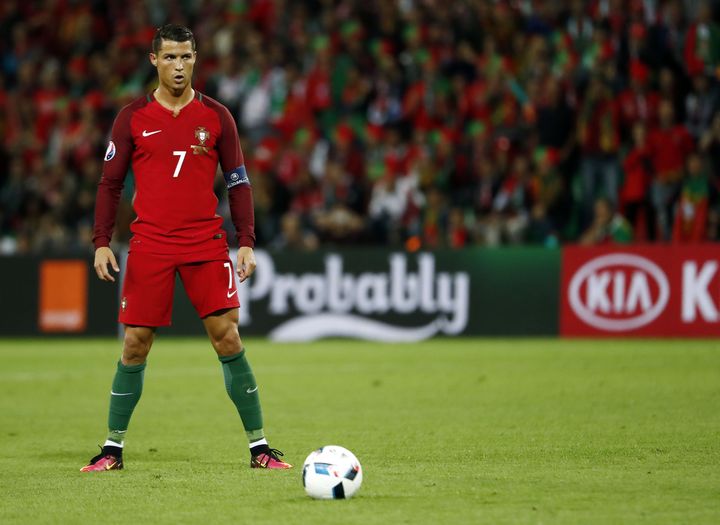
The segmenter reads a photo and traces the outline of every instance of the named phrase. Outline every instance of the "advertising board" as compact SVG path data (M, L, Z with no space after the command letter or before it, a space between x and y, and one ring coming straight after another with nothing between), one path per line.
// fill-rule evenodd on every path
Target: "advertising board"
M623 248L613 247L567 247L563 249L561 288L560 334L565 336L646 336L707 337L720 336L720 246L712 244L687 246L652 245Z

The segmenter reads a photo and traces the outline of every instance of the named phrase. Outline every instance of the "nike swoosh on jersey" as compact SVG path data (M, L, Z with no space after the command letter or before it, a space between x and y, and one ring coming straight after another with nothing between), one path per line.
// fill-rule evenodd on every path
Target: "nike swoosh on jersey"
M158 130L150 132L146 131L148 130L143 130L142 135L143 137L147 137L161 132L163 130Z
M255 388L248 388L246 391L246 393L250 394L258 390L258 386L253 387Z
M117 393L113 391L111 391L111 395L118 396L124 396L131 395L135 394L133 392L127 393Z
M234 290L232 293L228 292L227 294L227 298L231 298L237 291L238 290Z

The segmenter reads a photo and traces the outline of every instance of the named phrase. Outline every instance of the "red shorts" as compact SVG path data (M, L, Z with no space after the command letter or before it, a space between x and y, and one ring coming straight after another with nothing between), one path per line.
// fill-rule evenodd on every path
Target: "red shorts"
M119 313L119 322L130 325L157 327L171 325L171 319L176 271L180 278L188 297L201 318L219 310L239 307L234 267L226 251L213 256L206 253L196 254L160 254L131 251L128 256L122 291Z

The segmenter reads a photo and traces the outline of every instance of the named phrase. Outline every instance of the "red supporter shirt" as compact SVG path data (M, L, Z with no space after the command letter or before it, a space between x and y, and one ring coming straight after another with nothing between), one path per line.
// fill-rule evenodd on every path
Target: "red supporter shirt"
M631 89L628 89L619 94L619 104L622 123L629 130L636 121L640 120L652 125L656 124L660 100L660 96L654 92L638 93Z
M216 101L196 91L195 98L174 117L172 111L163 107L149 94L124 107L115 119L106 155L102 177L98 187L95 212L94 243L96 248L110 245L118 204L126 175L131 164L135 180L133 204L137 217L131 226L132 235L131 250L158 253L184 253L212 250L225 235L221 227L223 220L216 212L218 201L214 192L214 182L219 161L226 182L232 218L240 246L254 246L254 216L251 185L247 176L235 122L227 109Z
M641 201L645 198L651 181L651 177L650 169L652 160L646 148L636 147L628 153L623 163L624 174L625 176L623 185L620 191L620 198L623 203L629 203Z
M656 173L656 179L663 181L675 181L681 178L685 160L694 147L692 136L683 125L676 125L666 129L658 128L648 134L648 147Z

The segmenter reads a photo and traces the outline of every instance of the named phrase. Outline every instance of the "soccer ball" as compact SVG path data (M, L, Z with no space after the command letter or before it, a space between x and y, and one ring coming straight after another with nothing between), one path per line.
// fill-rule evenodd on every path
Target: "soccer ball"
M304 463L302 473L304 490L310 497L318 499L346 499L352 497L360 487L363 479L362 468L359 462L352 452L342 447L330 445L322 447L309 454Z

